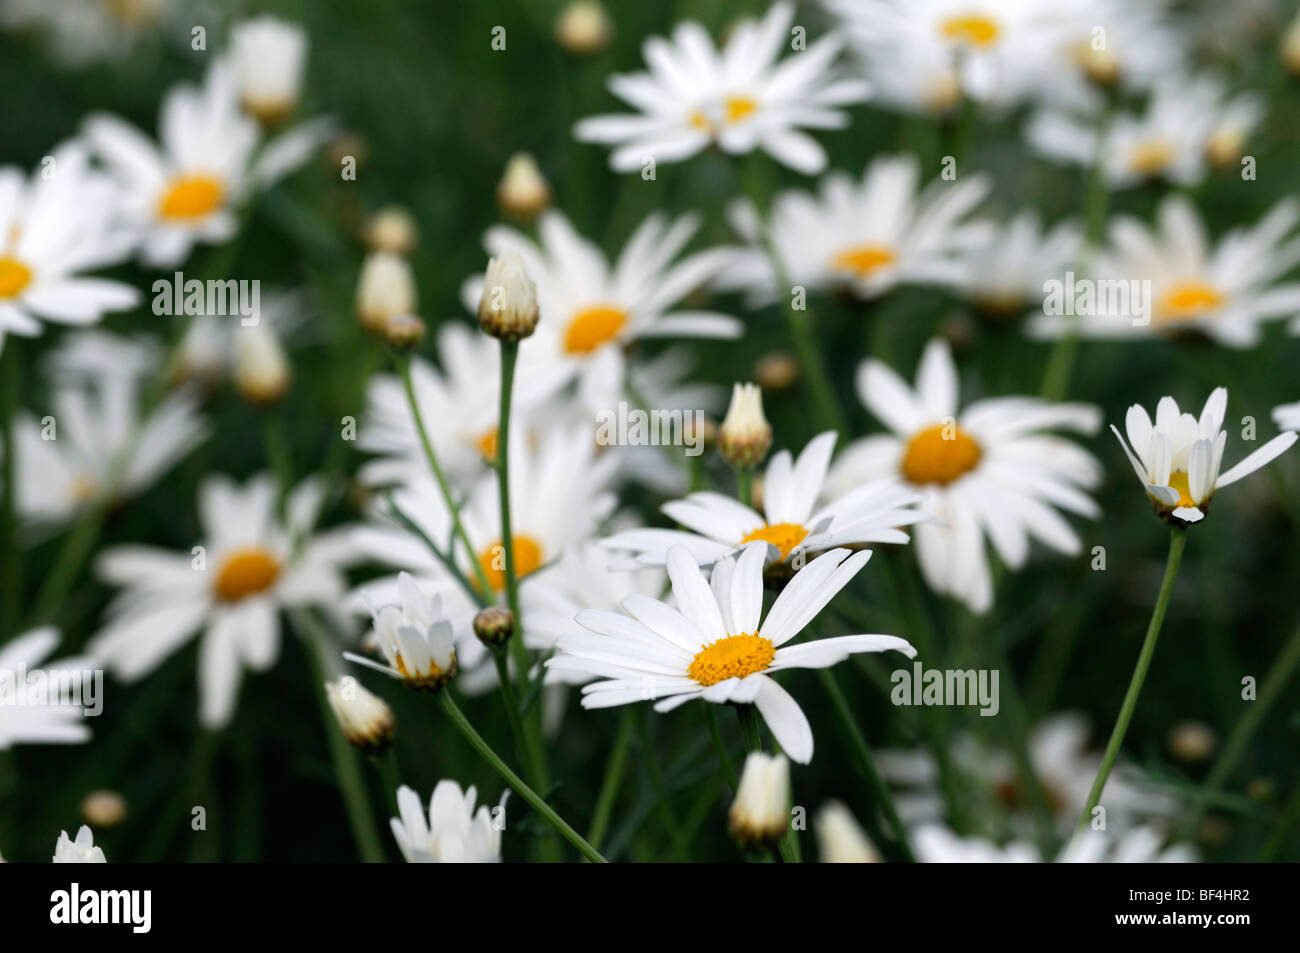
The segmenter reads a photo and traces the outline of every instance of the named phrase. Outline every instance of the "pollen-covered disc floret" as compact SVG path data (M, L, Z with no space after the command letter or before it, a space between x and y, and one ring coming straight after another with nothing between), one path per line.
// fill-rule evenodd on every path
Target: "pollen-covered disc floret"
M729 678L741 678L765 670L771 663L775 654L775 649L770 640L754 634L727 635L704 646L696 655L688 668L689 676L707 687Z

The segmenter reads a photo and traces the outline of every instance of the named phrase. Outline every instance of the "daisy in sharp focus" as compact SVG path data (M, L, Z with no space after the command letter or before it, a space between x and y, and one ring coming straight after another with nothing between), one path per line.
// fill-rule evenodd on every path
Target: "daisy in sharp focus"
M1032 538L1067 556L1080 552L1080 539L1057 509L1094 519L1100 511L1085 491L1097 486L1102 472L1097 460L1073 442L1050 432L1058 429L1093 434L1101 423L1099 408L1075 403L1053 404L1037 398L1015 396L980 399L959 410L957 373L947 344L937 338L927 344L918 369L915 391L884 363L870 358L859 367L856 387L865 406L893 432L855 440L837 460L827 480L827 493L842 492L868 478L895 477L926 496L922 508L936 521L917 524L915 546L922 574L933 591L962 600L975 614L988 611L992 602L991 572L985 548L985 537L1011 570L1024 566Z
M682 162L713 144L727 154L742 154L761 149L783 164L805 174L817 174L827 165L825 151L804 129L841 129L849 122L842 107L866 100L870 88L861 80L835 77L831 66L842 45L838 36L829 35L781 59L781 54L791 43L795 4L779 1L758 21L746 19L735 25L721 51L716 48L706 30L694 20L678 23L671 39L653 36L643 46L648 72L611 76L608 88L637 112L594 116L580 121L573 130L577 140L614 145L610 166L621 172L639 170L646 162Z
M201 631L198 660L200 719L205 728L225 727L234 712L242 668L264 671L278 658L281 609L314 607L332 613L345 591L342 567L347 554L336 535L312 532L325 499L324 484L309 478L287 495L283 520L276 515L276 481L268 474L260 474L240 486L225 476L208 476L199 485L198 506L203 535L200 546L179 553L143 545L117 545L102 551L95 569L104 581L124 588L108 606L106 623L87 645L88 653L124 681L135 681L154 670L180 646Z
M813 754L813 732L799 704L770 675L786 668L826 668L856 653L895 650L914 658L916 651L906 640L890 635L848 635L788 645L864 566L872 554L838 549L822 554L797 572L762 619L763 569L767 556L767 545L750 544L739 555L716 562L709 583L686 547L672 547L666 559L676 607L636 593L622 599L623 614L584 609L576 620L590 632L560 637L557 654L546 663L550 669L591 675L599 679L583 687L583 707L599 709L655 699L655 711L667 712L696 697L712 703L754 704L783 750L794 762L809 763Z
M81 706L42 704L15 704L10 701L0 705L0 751L8 750L16 744L68 744L88 741L92 737ZM42 668L50 677L45 681L52 686L55 675L60 679L80 677L80 673L93 667L88 659L72 658L44 663L59 641L59 631L52 627L41 627L16 636L0 647L0 679L7 683L8 692L16 690L20 682Z
M57 148L30 177L14 166L0 167L0 352L7 333L30 337L42 334L42 321L78 326L96 323L107 313L131 309L142 299L138 290L124 283L83 274L122 262L131 254L133 237L116 224L119 196L108 177L90 169L87 150L76 141Z
M1101 281L1150 282L1150 294L1127 295L1116 301L1117 308L1100 300L1084 314L1066 316L1042 315L1033 322L1030 333L1049 337L1067 333L1116 338L1202 334L1227 347L1248 347L1259 343L1261 322L1300 315L1300 282L1279 282L1300 260L1300 237L1294 230L1300 219L1300 204L1292 198L1282 200L1255 225L1235 228L1212 244L1193 204L1181 195L1170 195L1159 204L1154 230L1127 216L1115 218L1110 227L1110 246L1097 256L1095 273Z
M505 827L505 806L509 793L507 789L494 809L482 804L475 811L476 791L474 785L463 791L455 781L443 780L437 784L430 799L427 814L415 790L403 785L397 790L397 801L400 818L390 818L390 826L403 856L408 863L495 863L501 860L501 832Z
M860 299L875 298L901 283L957 283L967 274L962 255L989 242L992 226L966 221L965 216L985 197L991 184L980 174L964 175L957 181L936 180L918 192L921 169L914 155L874 158L859 183L843 172L833 171L821 180L817 194L786 190L775 197L768 225L771 243L791 284L818 290L845 289ZM769 301L789 293L778 282L769 253L761 241L763 226L751 201L742 198L730 204L728 217L747 244L714 283L719 289L745 291L752 302Z
M662 511L682 526L683 530L645 528L623 531L601 541L608 550L628 555L616 568L629 569L665 565L670 549L684 548L700 565L709 566L753 541L767 544L770 560L785 563L840 546L909 542L909 536L899 528L930 519L918 506L925 496L890 480L871 480L855 486L822 507L819 503L837 435L831 431L814 437L795 460L787 449L774 454L765 471L762 513L728 496L704 490L662 505Z
M1154 423L1144 408L1134 403L1126 414L1127 443L1114 424L1110 428L1121 444L1158 515L1177 526L1199 522L1205 517L1214 493L1260 469L1291 447L1298 435L1289 431L1276 436L1225 472L1220 473L1227 435L1223 428L1228 396L1226 388L1215 388L1206 401L1199 418L1181 411L1174 397L1166 396L1159 401Z

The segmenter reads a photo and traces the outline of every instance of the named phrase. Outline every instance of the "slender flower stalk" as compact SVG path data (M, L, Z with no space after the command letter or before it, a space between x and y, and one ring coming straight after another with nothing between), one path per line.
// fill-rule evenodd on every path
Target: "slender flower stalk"
M20 585L19 564L17 553L14 483L17 470L15 454L17 442L14 438L15 415L18 401L20 363L17 342L11 340L5 352L0 355L0 426L3 430L3 443L0 447L0 463L4 467L0 477L0 644L6 642L15 631Z
M455 703L448 692L444 691L438 694L439 703L447 716L475 749L529 805L543 817L590 862L605 863L606 859L566 822L498 756L488 743L481 737Z
M635 726L636 711L628 707L622 714L616 738L608 758L592 821L586 839L598 849L605 836L613 809L625 772L630 745Z
M1175 526L1171 531L1170 547L1165 572L1140 653L1118 716L1104 753L1100 767L1077 825L1077 831L1083 831L1088 827L1092 811L1099 801L1110 773L1116 761L1135 708L1157 644L1187 539L1187 528Z

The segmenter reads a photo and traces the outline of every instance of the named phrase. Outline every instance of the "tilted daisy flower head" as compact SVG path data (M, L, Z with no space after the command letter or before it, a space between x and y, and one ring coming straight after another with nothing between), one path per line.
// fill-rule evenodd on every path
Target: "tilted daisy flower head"
M16 744L61 744L85 742L92 736L83 716L83 708L69 705L7 703L0 706L0 751L7 750ZM58 643L60 634L52 627L41 627L19 635L0 647L0 676L15 685L42 668L42 664ZM64 680L79 676L81 672L93 667L87 659L69 658L46 663L43 670Z
M58 147L29 178L15 166L0 167L0 351L7 333L30 337L42 334L42 321L79 326L97 323L106 313L132 309L141 298L137 289L117 281L88 277L83 274L122 262L132 251L132 237L116 223L118 195L107 177L90 169L85 146L75 142Z
M1225 472L1220 473L1227 434L1222 428L1228 399L1226 387L1215 388L1206 401L1199 418L1181 411L1174 397L1166 396L1159 401L1154 424L1144 408L1136 404L1130 407L1126 416L1127 443L1115 425L1110 426L1146 491L1157 514L1176 527L1201 521L1207 514L1213 495L1219 490L1260 469L1291 447L1297 439L1296 432L1285 432L1272 439Z
M967 252L965 273L958 282L959 291L982 315L991 320L1006 320L1018 317L1029 308L1041 306L1044 283L1051 279L1061 279L1077 258L1082 242L1082 231L1075 222L1063 222L1049 229L1044 228L1036 210L1024 210L996 230L987 245L973 247Z
M1073 332L1095 337L1174 336L1198 333L1228 347L1251 347L1260 341L1262 321L1300 315L1300 282L1279 282L1300 260L1300 237L1294 230L1300 219L1300 204L1290 197L1280 202L1255 225L1235 228L1212 244L1195 206L1180 194L1166 197L1158 208L1153 230L1130 216L1116 218L1110 225L1110 246L1097 256L1096 274L1103 281L1109 279L1135 287L1137 282L1150 281L1150 294L1129 294L1113 302L1099 300L1082 314L1067 316L1043 315L1032 324L1030 332L1047 337Z
M436 785L430 800L427 816L418 796L410 787L403 785L396 791L400 818L390 818L390 826L403 856L408 863L495 863L501 860L501 832L506 824L504 812L509 790L504 791L495 809L482 804L475 811L476 791L474 785L463 791L455 781L443 780Z
M344 593L343 566L347 553L336 533L312 533L325 498L324 483L309 478L287 495L283 520L276 515L276 481L268 474L259 474L241 487L225 476L209 476L200 484L198 506L203 538L200 546L178 553L142 545L119 545L103 550L97 562L98 575L108 583L124 587L108 607L106 624L88 643L87 652L124 681L141 679L201 629L198 666L201 723L210 728L224 727L233 715L242 669L267 670L278 656L281 609L314 607L332 613Z
M598 679L583 687L583 707L599 709L655 699L655 711L667 712L696 697L712 703L754 704L785 753L796 763L809 763L813 754L813 735L806 717L794 698L770 676L789 668L826 668L856 653L896 650L912 658L917 652L905 639L887 635L848 635L789 645L868 561L871 552L850 553L847 549L832 550L807 563L778 596L763 618L763 566L767 556L767 545L750 544L739 554L716 563L709 583L686 547L676 546L668 552L667 567L676 607L636 593L622 599L622 614L585 609L576 620L590 632L560 637L557 654L546 663L551 669L588 674Z
M714 144L729 155L762 149L778 161L804 174L816 174L826 166L825 151L804 129L840 129L849 123L842 107L866 100L870 89L861 80L835 77L832 68L842 40L831 34L781 59L782 49L790 42L795 4L779 1L758 21L746 19L735 26L721 51L698 22L684 21L676 26L671 40L657 36L646 39L643 49L648 71L610 77L609 89L638 112L593 116L578 122L573 133L579 140L617 145L610 157L611 168L624 172L638 170L648 161L677 163Z
M925 497L895 480L868 480L847 490L824 506L818 506L837 435L832 431L814 437L795 460L787 449L774 454L765 471L762 513L728 496L712 491L701 491L663 505L662 511L686 529L638 528L614 534L601 542L607 549L629 556L616 567L626 569L665 565L670 551L675 547L685 548L700 565L709 566L751 542L766 543L769 559L795 570L811 555L837 547L908 542L909 536L899 528L930 519L918 506Z
M456 659L452 626L442 615L441 599L436 595L426 594L409 573L403 572L398 575L399 603L372 609L374 624L373 636L387 664L382 665L355 653L345 653L345 657L351 661L379 671L411 687L426 690L440 690L456 675Z
M992 602L992 584L985 537L1008 567L1016 570L1026 563L1032 538L1067 556L1080 552L1080 539L1057 509L1092 518L1100 512L1085 491L1098 484L1102 472L1095 458L1071 441L1050 432L1058 429L1093 434L1100 425L1100 409L1087 404L1054 404L1037 398L1016 396L980 399L959 410L957 373L947 343L935 338L926 346L918 370L915 391L884 363L870 358L859 367L856 386L864 405L893 432L864 438L846 447L827 480L828 492L839 492L868 478L895 477L926 496L922 508L935 519L916 525L916 549L923 576L934 591L961 600L975 613L987 612Z
M699 217L690 214L672 221L657 211L640 223L612 265L598 247L580 236L562 213L550 210L541 216L538 226L539 244L512 228L500 226L487 230L484 245L491 256L518 255L536 288L541 317L535 333L521 344L521 366L553 364L581 383L607 358L622 369L622 348L639 338L674 337L739 338L743 325L732 316L706 311L676 309L681 300L713 279L732 257L729 249L711 249L679 257L699 225ZM483 279L475 276L462 289L463 302L475 310L483 292Z
M208 69L201 87L183 83L169 91L162 105L159 126L159 147L127 122L105 113L90 117L85 126L87 137L123 190L123 213L129 226L139 234L141 259L150 266L169 266L182 262L196 243L222 244L237 231L239 206L253 193L301 166L324 139L332 125L328 120L316 120L295 126L263 145L256 122L241 112L234 72L228 60L218 58Z
M966 274L962 254L987 244L992 234L989 224L966 221L965 217L986 195L991 184L982 174L968 174L953 182L936 180L919 192L920 164L914 155L874 158L859 182L836 170L822 179L817 195L790 190L776 196L768 224L771 243L786 272L778 277L761 239L763 226L751 201L741 198L728 207L733 226L748 243L715 282L719 289L745 291L752 302L768 301L787 294L779 279L816 290L844 289L862 299L875 298L901 283L956 283Z

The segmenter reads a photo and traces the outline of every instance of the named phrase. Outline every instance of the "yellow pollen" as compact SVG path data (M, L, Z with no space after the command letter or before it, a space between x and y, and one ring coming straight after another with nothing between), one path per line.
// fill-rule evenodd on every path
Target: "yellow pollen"
M876 244L863 244L846 249L838 253L832 258L831 267L836 270L849 272L860 278L867 278L874 272L895 262L896 256L890 248Z
M725 99L724 104L725 118L728 123L735 123L741 121L756 111L759 106L754 99L743 96L730 96Z
M264 591L273 585L280 573L280 563L271 553L261 547L248 547L232 551L226 558L217 576L215 587L217 596L224 601L237 601Z
M1170 477L1168 485L1178 491L1181 495L1175 507L1195 507L1199 505L1192 499L1189 484L1189 475L1184 472L1173 472Z
M939 27L939 32L944 38L966 44L970 46L987 48L995 44L1000 36L1000 26L996 21L986 16L975 14L969 14L949 17L942 21Z
M436 690L446 685L457 672L457 660L453 653L448 669L444 670L431 660L426 671L409 671L399 651L395 657L395 666L407 685L412 688L428 690Z
M543 560L543 550L541 544L528 535L514 535L512 547L515 565L516 577L521 579L541 567ZM506 557L505 548L500 540L486 549L479 557L479 563L493 591L499 593L505 589L506 579Z
M1129 158L1129 164L1132 171L1144 176L1153 177L1164 171L1172 162L1175 156L1173 148L1163 141L1153 140L1137 145L1131 152Z
M223 184L214 177L202 175L176 177L159 203L158 212L163 219L184 220L197 219L207 215L220 206L224 197L225 189Z
M588 354L615 338L628 321L628 315L624 310L610 305L599 305L582 310L572 317L565 331L564 346L565 351L570 354Z
M730 678L742 678L748 675L765 670L773 661L775 649L770 640L759 635L741 634L726 636L704 646L696 655L688 668L688 676L706 687Z
M748 534L741 540L741 544L759 540L772 544L778 548L782 560L788 558L795 547L807 537L809 531L800 524L790 523L779 523L764 526L754 530Z
M489 462L496 461L498 450L498 429L493 427L481 435L474 441L474 445L484 459Z
M94 498L98 489L95 481L89 476L78 474L70 481L69 493L75 503L79 504L88 502Z
M30 282L32 274L31 270L21 262L13 258L7 257L0 257L0 299L16 297Z
M706 115L702 111L696 110L690 114L689 123L692 128L708 132L712 132L713 125Z
M1174 322L1188 320L1218 309L1224 304L1225 298L1213 285L1202 281L1190 280L1170 286L1161 297L1155 308L1155 316L1158 322Z
M975 440L952 424L939 424L918 432L908 443L901 465L902 474L909 481L918 485L951 483L975 467L980 460L982 452Z

